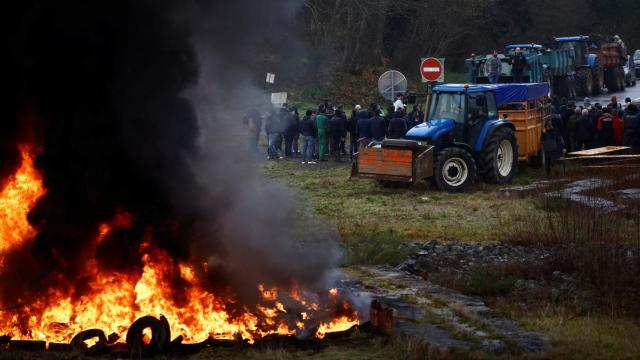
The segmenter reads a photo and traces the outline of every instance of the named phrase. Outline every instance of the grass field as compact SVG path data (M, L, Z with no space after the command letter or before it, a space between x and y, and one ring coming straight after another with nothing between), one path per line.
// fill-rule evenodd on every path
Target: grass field
M347 256L343 264L367 264L396 263L406 256L407 245L416 242L421 243L434 239L485 243L499 240L503 231L502 223L517 221L526 217L527 212L535 210L534 204L526 200L508 200L499 198L496 191L498 187L480 183L468 194L448 194L433 189L424 182L412 187L386 188L371 180L350 179L350 162L339 164L330 162L313 165L301 165L298 161L279 161L264 164L267 177L280 180L300 190L309 200L315 212L335 223L339 230ZM528 170L524 173L519 182L530 182L530 176L538 175Z
M373 181L349 179L350 163L337 164L331 161L314 165L302 165L297 161L284 161L264 163L264 171L267 177L284 182L296 189L309 201L312 211L336 224L342 238L342 244L345 251L344 265L359 264L396 264L414 249L410 245L436 239L440 241L489 242L500 241L507 232L521 229L535 219L541 219L530 215L544 211L531 199L502 199L496 194L499 187L478 183L468 194L448 194L432 189L425 182L409 188L385 188ZM552 306L529 310L515 308L510 304L496 304L497 310L522 322L528 329L546 334L554 347L554 352L544 357L555 359L640 359L640 324L637 319L617 316L606 316L606 310L597 315L574 313ZM515 184L527 184L541 177L541 172L522 167ZM374 356L357 357L357 346L352 353L343 352L333 358L379 358ZM382 347L380 355L387 350L397 355L399 349ZM401 352L400 358L406 358L406 352ZM385 353L384 358L395 358Z

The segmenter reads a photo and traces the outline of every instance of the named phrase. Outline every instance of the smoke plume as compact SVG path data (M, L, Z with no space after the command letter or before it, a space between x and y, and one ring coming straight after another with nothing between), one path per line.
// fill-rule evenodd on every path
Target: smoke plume
M166 0L116 1L111 0L77 1L24 1L17 13L3 14L8 54L3 61L3 84L12 96L2 107L3 120L0 131L0 179L4 179L19 165L20 113L34 110L43 121L33 131L42 135L41 151L35 163L43 177L46 192L28 216L38 233L33 241L6 254L0 276L0 300L4 308L18 307L42 297L53 287L77 298L85 291L87 260L94 253L102 270L133 273L142 271L140 245L147 240L179 261L207 265L208 271L199 273L213 292L231 292L247 305L256 300L256 284L323 289L338 257L335 229L306 215L301 201L292 190L263 179L253 161L245 156L245 141L241 126L241 111L264 101L264 92L256 86L257 75L272 64L285 64L302 48L291 25L302 1L173 1ZM100 245L95 243L100 224L111 220L122 210L132 215L132 227L113 231ZM180 282L176 280L174 292L180 293Z

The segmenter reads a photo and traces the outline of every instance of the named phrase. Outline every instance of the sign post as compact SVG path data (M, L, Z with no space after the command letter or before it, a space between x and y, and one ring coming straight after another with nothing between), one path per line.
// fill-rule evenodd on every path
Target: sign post
M425 106L425 113L427 117L428 116L431 94L432 96L432 88L435 83L440 83L444 82L444 76L445 72L444 67L444 59L440 58L435 58L431 57L421 59L420 67L419 70L422 77L422 82L427 84L427 100Z

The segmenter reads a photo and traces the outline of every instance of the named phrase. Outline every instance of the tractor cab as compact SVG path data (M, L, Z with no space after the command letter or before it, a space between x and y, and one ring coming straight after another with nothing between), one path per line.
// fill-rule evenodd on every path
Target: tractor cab
M476 147L480 135L487 121L498 119L498 113L495 92L490 85L469 85L449 84L435 87L430 99L426 122L411 129L407 134L407 138L415 140L425 141L431 144L438 145L452 142L468 146L470 150Z

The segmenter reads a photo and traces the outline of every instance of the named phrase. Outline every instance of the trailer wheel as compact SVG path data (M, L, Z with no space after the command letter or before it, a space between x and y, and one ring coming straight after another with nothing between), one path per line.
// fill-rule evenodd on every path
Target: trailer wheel
M514 131L506 126L498 129L493 133L481 155L481 172L486 182L497 184L503 184L510 183L516 174L517 170L518 154L517 143Z
M475 181L477 174L477 169L475 161L472 155L467 151L461 148L453 147L449 147L440 151L437 156L435 163L434 175L436 183L441 190L449 192L465 192Z
M577 91L579 95L586 96L591 96L594 90L593 78L592 75L593 75L591 70L587 68L582 68L577 71L577 77L576 75L577 83Z

